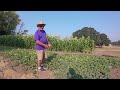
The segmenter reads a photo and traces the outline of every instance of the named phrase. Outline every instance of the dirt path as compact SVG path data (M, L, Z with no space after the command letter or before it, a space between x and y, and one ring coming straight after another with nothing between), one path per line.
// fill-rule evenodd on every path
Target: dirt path
M112 67L110 74L111 72L111 79L120 79L120 67Z
M54 79L55 78L53 74L54 73L48 70L42 72L38 72L35 74L33 74L33 71L29 70L28 69L28 68L21 65L18 65L14 63L15 62L8 60L10 59L5 57L1 55L0 56L0 79Z
M120 47L116 46L110 46L108 47L98 48L97 47L93 53L94 55L105 56L118 57L120 57L120 51ZM118 51L119 53L117 53Z

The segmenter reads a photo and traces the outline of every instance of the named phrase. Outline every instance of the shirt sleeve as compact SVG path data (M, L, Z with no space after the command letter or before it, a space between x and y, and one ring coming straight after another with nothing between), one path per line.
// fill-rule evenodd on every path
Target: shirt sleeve
M39 36L37 32L36 32L34 36L34 41L39 40Z

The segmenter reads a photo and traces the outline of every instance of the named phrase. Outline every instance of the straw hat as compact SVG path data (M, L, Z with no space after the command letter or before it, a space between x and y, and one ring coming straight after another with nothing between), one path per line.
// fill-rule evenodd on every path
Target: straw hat
M46 24L45 25L43 21L40 21L37 25L37 27L42 26L44 27Z

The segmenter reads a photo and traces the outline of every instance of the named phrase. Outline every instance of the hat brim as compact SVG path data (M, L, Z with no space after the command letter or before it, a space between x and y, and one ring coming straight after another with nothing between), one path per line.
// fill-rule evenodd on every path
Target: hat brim
M47 24L37 24L37 27L44 26Z

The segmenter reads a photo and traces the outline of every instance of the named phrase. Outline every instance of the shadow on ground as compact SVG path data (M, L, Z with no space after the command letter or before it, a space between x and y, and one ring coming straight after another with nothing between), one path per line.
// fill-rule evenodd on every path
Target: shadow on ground
M13 47L9 47L1 45L0 46L0 51L5 51L15 49Z
M77 74L76 73L74 69L73 68L69 68L69 72L67 74L67 79L83 79L83 77L81 75Z
M47 61L44 62L47 64L53 60L53 58L56 58L57 54L55 53L53 54L48 55L48 57Z

